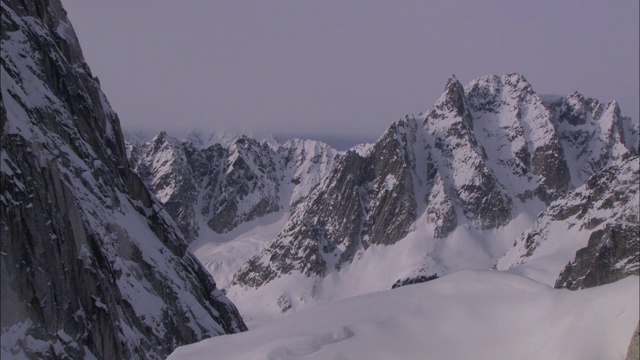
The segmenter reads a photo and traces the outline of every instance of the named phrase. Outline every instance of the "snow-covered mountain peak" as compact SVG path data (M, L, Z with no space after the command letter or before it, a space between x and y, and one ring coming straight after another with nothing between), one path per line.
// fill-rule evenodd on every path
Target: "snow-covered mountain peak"
M235 237L243 224L262 224L262 219L277 217L279 229L270 228L253 254L243 253L244 264L222 260L217 254L202 255L206 266L225 280L230 294L252 301L277 293L272 307L276 312L301 309L312 303L341 294L347 296L403 282L467 268L488 268L512 245L515 238L532 224L539 212L568 195L609 163L635 154L628 144L637 143L637 132L614 104L604 104L576 93L568 96L539 96L521 74L482 76L463 87L455 77L449 78L442 95L432 107L418 118L407 116L392 123L376 142L338 153L321 142L294 139L273 147L245 137L202 153L208 171L194 183L198 197L195 216L207 218L201 225ZM586 116L587 120L572 124L571 116ZM180 190L175 196L176 202L186 197ZM254 244L255 234L245 240ZM193 161L189 171L196 172ZM396 258L404 259L399 266Z
M502 82L500 78L496 75L486 75L470 82L469 84L465 86L464 91L467 96L470 100L470 103L474 111L486 111L493 112L501 100Z
M129 144L138 144L150 141L154 137L158 134L152 133L148 133L147 131L139 130L129 130L123 129L123 136L125 141Z
M235 141L235 140L243 135L242 133L220 130L214 130L209 132L198 130L194 130L187 134L187 135L184 139L189 142L194 146L198 148L203 149L207 148L215 144L222 144L228 146Z
M162 131L153 137L150 141L155 146L161 146L165 144L170 145L174 147L179 144L179 143L178 139L174 137L169 135L166 131Z
M621 115L621 110L617 102L613 100L602 103L596 99L587 97L577 91L563 97L549 97L545 99L545 105L551 113L559 135L561 143L568 161L573 185L577 187L593 174L611 161L638 154L638 125L629 118Z
M318 140L307 139L295 138L290 138L285 141L282 145L282 147L287 148L299 148L299 149L303 148L307 150L314 149L329 149L332 147L325 142Z
M494 75L487 75L479 78L472 81L464 87L464 92L474 111L498 112L499 108L509 104L515 112L518 108L518 103L525 102L538 101L537 97L530 84L523 75L516 73L511 73L502 76Z

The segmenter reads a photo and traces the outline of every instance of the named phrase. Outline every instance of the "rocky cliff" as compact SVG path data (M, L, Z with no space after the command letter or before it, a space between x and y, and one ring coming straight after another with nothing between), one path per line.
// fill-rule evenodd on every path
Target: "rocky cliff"
M129 359L163 359L177 346L212 336L246 330L245 326L234 305L217 289L214 281L190 252L179 229L160 203L150 194L138 176L130 170L118 119L85 62L73 30L60 1L24 1L2 0L2 98L0 110L2 191L1 196L0 238L2 357L50 359L68 358Z

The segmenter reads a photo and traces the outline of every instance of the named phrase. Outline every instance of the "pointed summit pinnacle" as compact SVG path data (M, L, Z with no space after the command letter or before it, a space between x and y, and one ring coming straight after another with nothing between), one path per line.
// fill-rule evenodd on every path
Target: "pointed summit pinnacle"
M455 76L453 73L448 79L445 88L445 93L444 95L446 100L450 101L458 116L463 116L465 112L464 99L464 89L462 85Z

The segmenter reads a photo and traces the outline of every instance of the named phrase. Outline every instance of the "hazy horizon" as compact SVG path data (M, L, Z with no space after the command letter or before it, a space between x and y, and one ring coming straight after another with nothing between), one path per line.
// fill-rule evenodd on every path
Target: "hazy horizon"
M566 95L576 90L601 101L618 100L623 114L639 121L638 1L556 1L522 2L492 1L480 3L471 1L421 2L349 1L302 2L283 0L268 2L152 2L62 0L82 46L85 57L126 130L174 133L215 129L266 136L317 138L339 147L377 139L394 120L429 109L441 94L448 77L454 73L463 85L483 75L517 72L524 75L537 93Z

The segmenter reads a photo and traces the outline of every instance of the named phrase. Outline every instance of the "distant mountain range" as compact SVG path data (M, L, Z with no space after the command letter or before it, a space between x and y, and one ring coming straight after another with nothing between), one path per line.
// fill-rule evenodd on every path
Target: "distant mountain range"
M318 301L391 288L394 283L444 274L463 269L496 269L514 271L548 284L572 289L608 283L638 272L639 249L638 204L638 123L623 115L616 101L602 102L575 92L566 96L538 95L523 75L484 76L464 86L452 75L448 80L442 95L435 104L417 117L408 116L393 123L377 141L340 152L316 141L292 140L282 144L242 136L228 142L203 145L203 141L181 141L163 132L148 142L128 143L131 166L162 202L189 239L197 239L194 249L216 278L229 279L223 284L242 307L259 300L272 306L271 314L300 310ZM262 239L262 245L254 247L254 254L244 253L244 265L224 266L198 247L230 232L237 241L243 240L241 224L250 229L269 213L280 220L278 230ZM244 316L254 318L250 309Z

